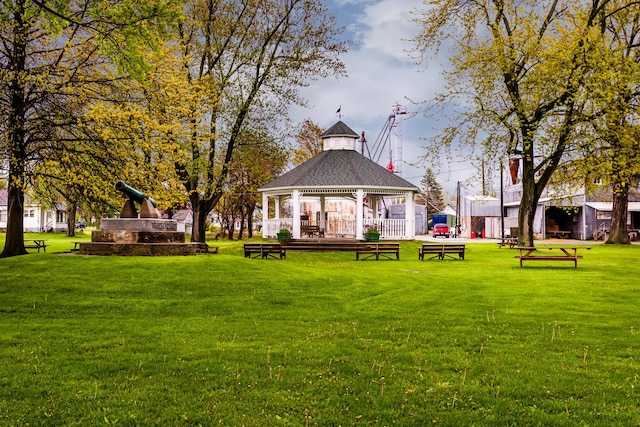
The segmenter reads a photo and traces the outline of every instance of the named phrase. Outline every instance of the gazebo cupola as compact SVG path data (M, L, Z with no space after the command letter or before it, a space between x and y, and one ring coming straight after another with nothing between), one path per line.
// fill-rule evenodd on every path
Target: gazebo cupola
M320 137L323 143L323 151L334 150L356 150L356 143L359 137L359 136L342 121L339 121L322 134Z

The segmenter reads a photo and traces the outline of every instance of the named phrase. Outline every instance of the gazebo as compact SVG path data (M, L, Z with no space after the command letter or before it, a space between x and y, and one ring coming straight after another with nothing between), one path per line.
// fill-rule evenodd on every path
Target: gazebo
M324 151L258 189L263 199L263 238L274 238L280 229L286 228L291 231L294 238L301 238L301 228L306 225L317 225L324 231L326 236L361 238L365 230L374 226L379 230L381 239L398 239L409 240L415 237L415 217L414 196L419 190L416 186L364 156L356 151L356 142L360 137L342 121L338 122L322 134L323 150ZM353 207L347 217L331 218L326 208L328 204L338 199L351 202ZM401 201L405 206L404 219L388 219L380 216L384 204ZM319 208L315 215L302 215L301 206L310 202L318 204ZM286 197L291 200L291 212L289 217L281 217L281 203ZM269 202L275 202L274 217L270 218Z

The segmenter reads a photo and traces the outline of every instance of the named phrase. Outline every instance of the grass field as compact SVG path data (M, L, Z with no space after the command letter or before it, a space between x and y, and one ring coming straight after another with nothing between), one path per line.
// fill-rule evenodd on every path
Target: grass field
M0 260L0 425L222 425L226 426L477 425L639 425L640 329L640 247L594 246L574 270L572 263L531 263L520 270L512 250L482 243L469 244L465 261L417 261L418 242L402 242L401 261L356 261L353 253L288 253L286 260L244 259L241 242L218 242L220 254L185 257L88 257L66 253L74 239L48 234L48 252Z

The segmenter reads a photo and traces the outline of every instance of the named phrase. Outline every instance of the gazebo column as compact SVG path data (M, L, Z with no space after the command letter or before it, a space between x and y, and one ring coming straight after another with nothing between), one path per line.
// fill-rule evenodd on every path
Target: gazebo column
M379 213L378 211L379 197L374 195L370 197L372 202L373 218L375 219L379 219Z
M364 206L364 199L365 195L363 189L358 189L356 193L356 239L360 239L364 232L363 226Z
M413 192L409 191L405 193L405 237L411 239L415 237L415 206L414 201Z
M275 219L279 219L280 217L280 197L279 195L275 197L275 202L274 217Z
M300 190L293 190L292 195L293 220L293 228L292 232L293 238L300 239L300 218L301 214L300 195Z
M262 193L262 211L263 209L262 216L263 217L262 224L262 232L263 238L270 232L270 228L267 228L269 223L269 198L267 194L266 193Z
M327 230L325 218L325 197L324 195L320 195L320 210L319 227L325 231Z

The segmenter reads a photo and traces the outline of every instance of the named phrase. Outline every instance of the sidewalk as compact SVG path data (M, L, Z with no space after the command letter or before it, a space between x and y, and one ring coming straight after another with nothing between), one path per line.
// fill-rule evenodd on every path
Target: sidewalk
M472 238L455 237L457 238L434 237L431 235L417 235L414 240L418 241L435 242L444 244L449 243L489 243L497 245L500 239L490 238L478 238L470 239ZM591 246L595 245L604 244L604 241L600 240L586 240L566 239L550 238L552 239L535 240L534 244L545 244L568 245L587 245ZM632 244L640 244L640 242L632 242Z

